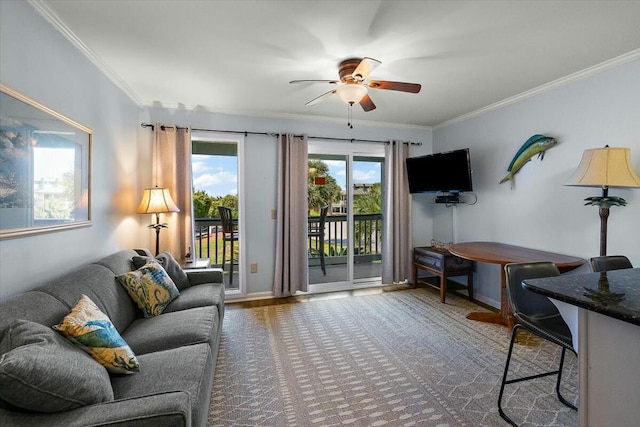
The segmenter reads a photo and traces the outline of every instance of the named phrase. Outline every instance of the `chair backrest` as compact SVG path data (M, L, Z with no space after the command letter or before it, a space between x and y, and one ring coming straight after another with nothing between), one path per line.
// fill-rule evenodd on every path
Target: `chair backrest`
M613 255L611 256L604 256L594 257L590 259L591 268L593 272L602 272L612 270L624 269L633 267L630 261L626 256L620 255Z
M325 223L329 208L329 205L326 205L322 207L320 211L320 217L319 224L320 228L324 228Z
M221 219L222 223L222 229L224 233L231 233L235 232L233 223L232 212L230 208L222 206L218 206L219 215Z
M506 290L509 304L517 320L520 313L528 316L543 317L556 315L560 313L547 297L525 289L522 286L522 281L529 279L559 276L560 272L553 262L533 262L529 263L514 263L505 265L506 283Z

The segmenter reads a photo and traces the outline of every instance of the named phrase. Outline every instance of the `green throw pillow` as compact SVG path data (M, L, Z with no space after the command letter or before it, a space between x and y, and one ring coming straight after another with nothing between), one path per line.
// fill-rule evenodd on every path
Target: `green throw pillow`
M131 374L139 371L139 363L134 353L117 331L107 315L102 312L88 296L83 295L69 313L58 325L52 326L88 353L111 373L120 374Z
M53 412L64 411L103 402L113 401L114 397L108 372L87 354L49 327L25 320L16 320L7 328L0 345L0 398L16 407L37 412Z
M136 269L140 268L146 264L149 260L154 260L160 263L169 276L173 281L177 288L181 291L189 286L189 280L187 275L180 265L168 250L165 250L154 258L146 256L134 256L132 260Z
M172 280L167 273L159 263L155 261L148 261L146 264L136 270L116 276L126 289L130 296L142 311L145 317L153 317L161 314L169 303L179 296L179 291Z

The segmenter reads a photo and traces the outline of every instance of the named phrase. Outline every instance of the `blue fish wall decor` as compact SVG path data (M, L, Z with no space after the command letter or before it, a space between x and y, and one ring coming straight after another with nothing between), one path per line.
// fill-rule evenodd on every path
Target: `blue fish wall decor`
M544 157L544 152L558 143L554 138L538 134L537 134L530 137L520 148L512 160L507 170L508 174L500 181L500 184L511 180L512 189L513 187L515 174L528 162L537 154L541 161Z

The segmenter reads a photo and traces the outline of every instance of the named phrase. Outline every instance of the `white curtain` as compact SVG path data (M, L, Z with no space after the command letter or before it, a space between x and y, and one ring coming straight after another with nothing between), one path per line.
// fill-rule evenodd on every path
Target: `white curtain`
M274 284L274 296L279 297L284 297L292 295L299 291L306 291L308 282L307 226L308 205L307 190L308 169L307 165L308 143L306 135L300 136L285 134L278 137L278 170L276 248Z
M384 242L383 247L382 280L383 284L398 283L411 278L411 254L412 250L411 231L411 201L406 174L406 168L405 161L408 156L409 148L408 144L398 141L393 141L385 147L385 193L383 212L383 228Z
M194 226L193 222L192 205L191 133L189 128L178 128L157 123L154 127L154 152L153 175L156 180L155 185L168 188L172 197L180 212L163 214L162 222L168 223L168 228L162 229L160 236L160 251L169 250L174 257L180 262L184 262L184 257L188 250L195 251L193 230Z

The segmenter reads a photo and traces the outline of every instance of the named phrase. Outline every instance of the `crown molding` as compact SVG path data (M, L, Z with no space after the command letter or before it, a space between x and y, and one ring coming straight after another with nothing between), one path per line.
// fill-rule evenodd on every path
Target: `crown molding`
M585 69L568 75L532 89L481 108L433 126L432 130L437 130L449 126L503 107L537 95L544 92L563 86L594 75L632 61L640 59L640 48L591 67Z
M112 69L93 51L80 40L66 25L45 0L27 0L27 3L31 5L39 14L57 30L68 40L108 78L120 89L137 105L141 105L143 102L141 99L121 77Z
M248 118L276 119L302 121L320 122L345 125L346 121L346 117L342 118L325 116L284 113L269 113L257 111L218 109L201 106L187 106L183 104L168 104L162 103L161 106L155 105L142 105L141 107L150 110L158 108L174 111L185 111L204 112L214 114L220 114L236 116L240 116ZM404 130L432 131L432 126L426 126L377 121L354 119L352 121L354 125L369 126L381 128L399 129Z

